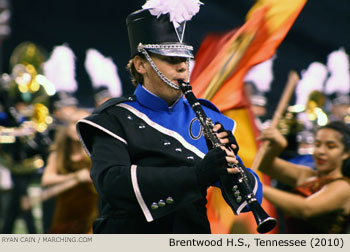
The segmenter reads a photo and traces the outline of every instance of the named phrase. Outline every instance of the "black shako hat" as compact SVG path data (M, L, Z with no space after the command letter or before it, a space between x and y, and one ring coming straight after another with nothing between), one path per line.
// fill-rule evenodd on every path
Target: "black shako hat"
M58 91L52 96L50 96L49 101L49 109L52 111L60 109L65 107L74 106L78 106L78 100L70 93L66 91L60 90L62 91Z
M176 29L174 25L170 20L170 14L163 14L158 17L151 14L149 9L142 9L132 13L126 18L126 22L128 31L129 41L131 52L131 57L133 57L141 52L142 47L143 48L150 52L161 55L179 57L188 57L193 58L193 46L188 45L185 34L186 32L186 21L181 22Z

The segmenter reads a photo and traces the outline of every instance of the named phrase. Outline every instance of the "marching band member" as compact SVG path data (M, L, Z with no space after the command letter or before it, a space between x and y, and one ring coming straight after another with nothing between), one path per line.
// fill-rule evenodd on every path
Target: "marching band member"
M244 78L244 87L251 104L251 108L253 113L255 117L255 122L258 129L260 130L269 123L269 120L263 121L263 120L267 115L267 107L268 103L267 94L271 88L271 84L274 78L273 73L273 62L276 57L276 55L271 58L251 68Z
M350 126L350 81L349 60L349 56L342 47L341 49L334 51L328 55L327 60L327 66L329 73L329 77L325 83L325 93L330 100L330 104L329 115L330 120L341 120Z
M17 218L22 217L25 221L28 233L37 233L37 229L31 209L27 210L22 209L21 205L23 197L28 199L28 187L39 174L40 168L44 165L43 156L42 140L44 139L41 129L44 131L46 126L39 124L39 117L44 119L47 114L46 106L48 95L45 88L36 81L36 77L40 74L42 70L40 66L44 59L44 51L36 45L30 42L21 42L15 49L11 57L11 74L8 81L8 86L3 90L2 103L6 117L4 121L6 127L11 127L12 131L9 135L11 139L1 145L1 162L10 170L13 187L10 193L10 198L7 204L1 233L12 233L14 230L14 224ZM39 125L44 127L40 129Z
M137 85L134 95L110 100L95 110L91 116L78 122L77 129L82 141L92 160L91 176L101 200L101 216L94 223L94 233L211 233L206 211L206 188L219 180L220 175L231 181L231 176L239 171L235 168L229 168L228 163L237 163L238 159L234 152L225 147L208 150L207 144L195 114L179 88L180 80L187 81L189 77L188 61L192 57L192 47L185 43L188 21L198 12L200 3L196 0L178 1L161 1L162 5L156 6L157 1L150 0L144 5L143 9L130 14L127 18L131 56L128 67L131 73L133 82ZM236 151L237 145L232 134L236 126L234 121L221 114L209 101L201 100L201 105L210 118L215 122L221 122L213 128L221 142ZM248 168L245 172L257 198L261 200L261 184L257 176ZM231 207L239 212L247 205L236 198L235 203ZM234 199L230 188L232 194L224 196Z
M111 98L116 97L120 97L122 94L122 84L118 74L118 70L117 67L111 58L105 56L95 49L88 49L86 53L85 66L87 72L91 80L94 91L94 104L96 108Z

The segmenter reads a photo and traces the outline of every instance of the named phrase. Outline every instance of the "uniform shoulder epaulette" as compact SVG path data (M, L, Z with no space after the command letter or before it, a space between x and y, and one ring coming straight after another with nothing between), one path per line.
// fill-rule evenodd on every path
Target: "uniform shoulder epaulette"
M198 100L200 104L204 106L214 110L215 111L220 113L220 111L214 104L207 100L199 98Z
M134 95L128 95L130 96L126 96L120 97L112 98L108 100L98 107L93 111L93 114L97 114L102 112L104 110L110 107L123 102L132 101L136 101L136 96Z

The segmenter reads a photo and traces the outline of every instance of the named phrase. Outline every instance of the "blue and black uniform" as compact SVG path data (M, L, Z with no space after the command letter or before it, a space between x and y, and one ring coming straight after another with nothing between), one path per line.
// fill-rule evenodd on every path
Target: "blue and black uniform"
M162 100L139 85L132 96L111 99L97 109L88 117L78 122L77 131L84 146L92 160L92 166L91 175L96 189L100 196L101 217L94 222L94 233L210 233L210 227L206 211L206 186L199 186L194 165L202 160L208 151L206 141L202 133L200 124L186 99L182 96L171 108ZM214 105L207 101L201 100L204 111L214 122L219 122L227 129L234 131L236 126L234 121L220 113ZM247 176L251 187L260 202L262 198L262 187L258 177L253 171L246 169ZM229 203L232 209L238 213L245 208L246 202L234 204Z

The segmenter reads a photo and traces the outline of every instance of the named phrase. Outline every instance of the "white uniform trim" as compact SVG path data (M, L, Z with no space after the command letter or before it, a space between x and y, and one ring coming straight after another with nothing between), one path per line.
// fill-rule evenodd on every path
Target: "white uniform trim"
M255 184L253 190L253 192L255 195L258 189L258 183L255 175L253 175L255 179Z
M153 218L141 194L137 179L137 167L136 165L132 165L131 168L131 175L132 185L138 202L145 216L147 221L149 222L153 221Z
M176 139L186 148L193 152L198 156L201 158L204 158L205 154L202 152L196 147L188 143L180 134L175 131L170 130L158 124L153 121L145 114L130 106L126 104L118 104L115 106L118 106L124 108L128 110L144 121L150 126L162 133Z
M248 204L247 201L245 201L237 208L236 213L237 211L237 215L241 214L240 213L244 208ZM254 195L256 194L258 187L258 185L256 177L253 175L255 180L254 188L253 191Z
M247 207L247 201L245 201L237 208L236 213L236 215L239 215L242 210L243 210L246 205Z
M90 125L101 130L102 131L110 135L120 141L127 145L128 145L127 141L126 140L122 138L105 128L91 121L84 119L82 119L77 122L79 123L85 123ZM91 156L91 154L87 148L82 138L78 127L77 133L78 133L79 138L83 144L84 149L85 149L89 156Z
M234 121L233 130L232 128L232 133L233 135L236 129L236 121Z

